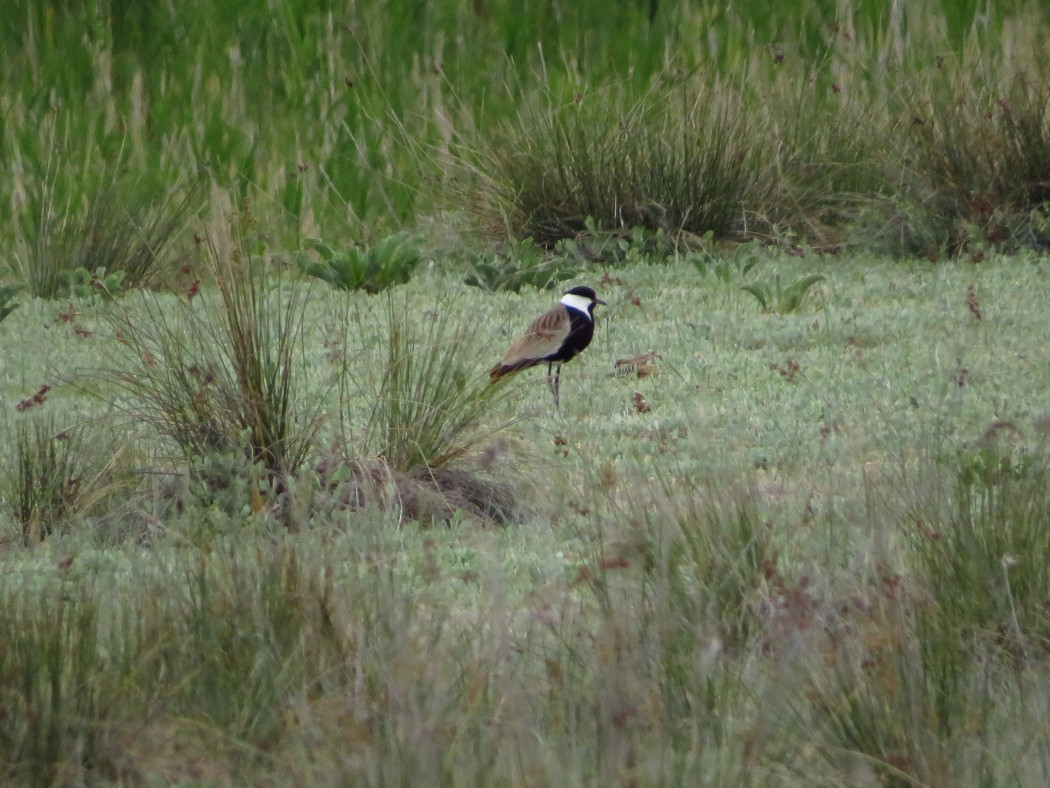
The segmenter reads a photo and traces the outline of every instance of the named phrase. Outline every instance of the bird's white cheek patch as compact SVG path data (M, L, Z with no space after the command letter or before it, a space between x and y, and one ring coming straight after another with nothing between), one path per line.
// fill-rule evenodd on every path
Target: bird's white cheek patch
M566 294L559 300L564 306L575 309L584 313L590 315L589 311L592 301L585 297L574 294Z

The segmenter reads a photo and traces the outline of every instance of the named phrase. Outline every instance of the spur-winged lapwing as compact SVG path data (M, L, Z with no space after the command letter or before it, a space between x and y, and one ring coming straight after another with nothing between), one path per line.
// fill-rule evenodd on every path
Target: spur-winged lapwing
M548 365L547 382L554 398L556 408L560 407L559 391L561 365L573 358L588 346L593 336L594 328L594 317L593 312L595 305L607 303L597 297L593 289L586 286L576 286L567 291L555 306L535 319L521 336L510 345L501 362L491 369L490 378L493 382L516 371L544 363ZM556 371L552 377L552 369L556 364Z

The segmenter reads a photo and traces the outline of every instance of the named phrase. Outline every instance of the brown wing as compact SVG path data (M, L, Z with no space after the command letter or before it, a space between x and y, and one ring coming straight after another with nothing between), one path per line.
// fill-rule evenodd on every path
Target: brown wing
M517 370L540 363L543 359L557 351L570 333L571 321L566 307L559 303L535 319L521 336L513 342L507 350L501 362L490 371L490 377L494 380Z

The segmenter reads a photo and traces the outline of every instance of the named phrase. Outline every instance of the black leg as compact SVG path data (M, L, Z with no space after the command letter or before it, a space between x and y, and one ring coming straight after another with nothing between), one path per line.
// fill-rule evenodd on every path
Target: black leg
M552 377L552 369L554 362L548 362L547 382L548 386L552 393L556 408L560 410L560 399L559 395L560 389L560 374L561 364L557 363L557 369Z

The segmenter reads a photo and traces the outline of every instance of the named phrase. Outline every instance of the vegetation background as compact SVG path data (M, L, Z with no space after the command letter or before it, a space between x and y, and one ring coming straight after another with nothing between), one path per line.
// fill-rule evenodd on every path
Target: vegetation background
M933 2L504 2L137 2L7 0L0 63L0 703L0 775L11 784L387 784L1046 785L1050 771L1050 601L1045 274L1050 235L1050 19L1038 0ZM567 369L561 412L551 412L539 374L489 387L484 373L507 341L570 280L591 283L605 300L594 345Z

